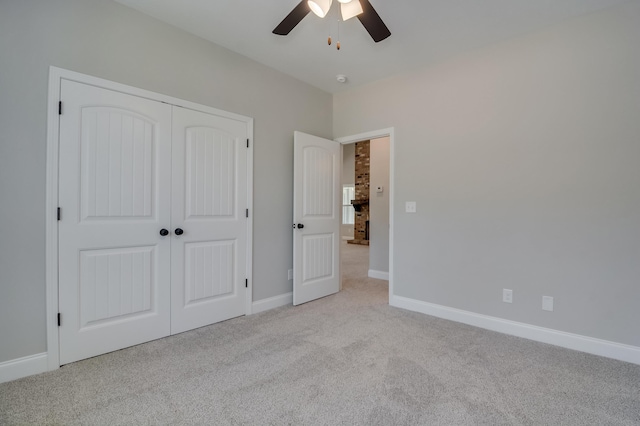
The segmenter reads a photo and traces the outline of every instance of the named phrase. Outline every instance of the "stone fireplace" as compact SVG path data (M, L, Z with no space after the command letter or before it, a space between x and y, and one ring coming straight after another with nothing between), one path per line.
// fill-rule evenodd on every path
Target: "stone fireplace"
M355 211L354 239L347 242L353 244L369 245L369 199L370 177L370 141L364 141L355 143L355 199L351 201Z

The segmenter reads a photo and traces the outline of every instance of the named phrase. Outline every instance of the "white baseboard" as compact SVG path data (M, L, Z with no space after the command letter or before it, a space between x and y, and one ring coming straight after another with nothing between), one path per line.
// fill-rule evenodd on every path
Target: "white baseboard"
M389 272L380 271L368 269L368 277L378 279L389 281Z
M41 373L48 371L48 358L47 353L40 353L0 363L0 383L2 383Z
M633 346L566 332L545 328L457 309L394 295L390 299L390 305L401 308L486 329L528 339L558 346L640 365L640 347Z
M262 312L272 309L287 305L291 305L293 302L293 294L294 293L290 292L285 294L276 296L269 298L253 302L252 307L252 314L256 314Z

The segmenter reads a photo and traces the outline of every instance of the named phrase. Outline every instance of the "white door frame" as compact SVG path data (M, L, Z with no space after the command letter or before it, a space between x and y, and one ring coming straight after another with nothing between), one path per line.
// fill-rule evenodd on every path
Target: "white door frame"
M394 278L394 264L393 260L394 234L394 204L395 188L394 179L395 175L394 171L395 165L394 154L395 144L394 127L382 129L348 136L333 139L337 142L343 145L358 142L385 137L389 137L389 159L390 163L389 176L389 245L389 301L391 301L394 294L393 288Z
M57 316L58 312L58 235L57 216L59 184L58 180L59 164L59 107L61 80L68 80L99 87L165 103L224 117L246 123L249 146L247 150L247 206L251 214L247 222L247 231L246 276L248 280L248 287L246 293L246 315L250 315L252 306L252 281L253 198L253 118L244 116L138 88L87 75L51 66L49 70L49 89L48 93L47 130L46 190L45 247L46 323L47 345L47 362L48 370L59 369L59 349Z

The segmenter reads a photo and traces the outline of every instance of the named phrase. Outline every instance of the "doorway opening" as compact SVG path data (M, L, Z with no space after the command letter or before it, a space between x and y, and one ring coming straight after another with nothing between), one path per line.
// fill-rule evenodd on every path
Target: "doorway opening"
M390 298L392 291L391 275L392 259L392 204L393 186L392 182L393 128L383 130L337 139L343 146L342 188L343 192L342 203L341 240L340 249L342 288L347 290L354 286L366 291L367 287L379 287L383 284L386 292L387 283L378 280L388 281L388 293Z

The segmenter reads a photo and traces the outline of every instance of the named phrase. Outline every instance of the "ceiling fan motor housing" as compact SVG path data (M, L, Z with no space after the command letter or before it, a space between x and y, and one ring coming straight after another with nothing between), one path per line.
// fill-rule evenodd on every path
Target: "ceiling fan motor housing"
M338 0L344 8L342 10L349 13L343 13L343 19L348 19L356 16L376 43L385 39L391 35L391 33L376 11L368 0L359 0L357 1L349 0L345 2ZM312 10L311 4L313 4L314 12L319 16L324 17L331 6L332 0L301 0L298 4L283 20L273 31L274 34L285 36L289 34L307 14L309 14Z

